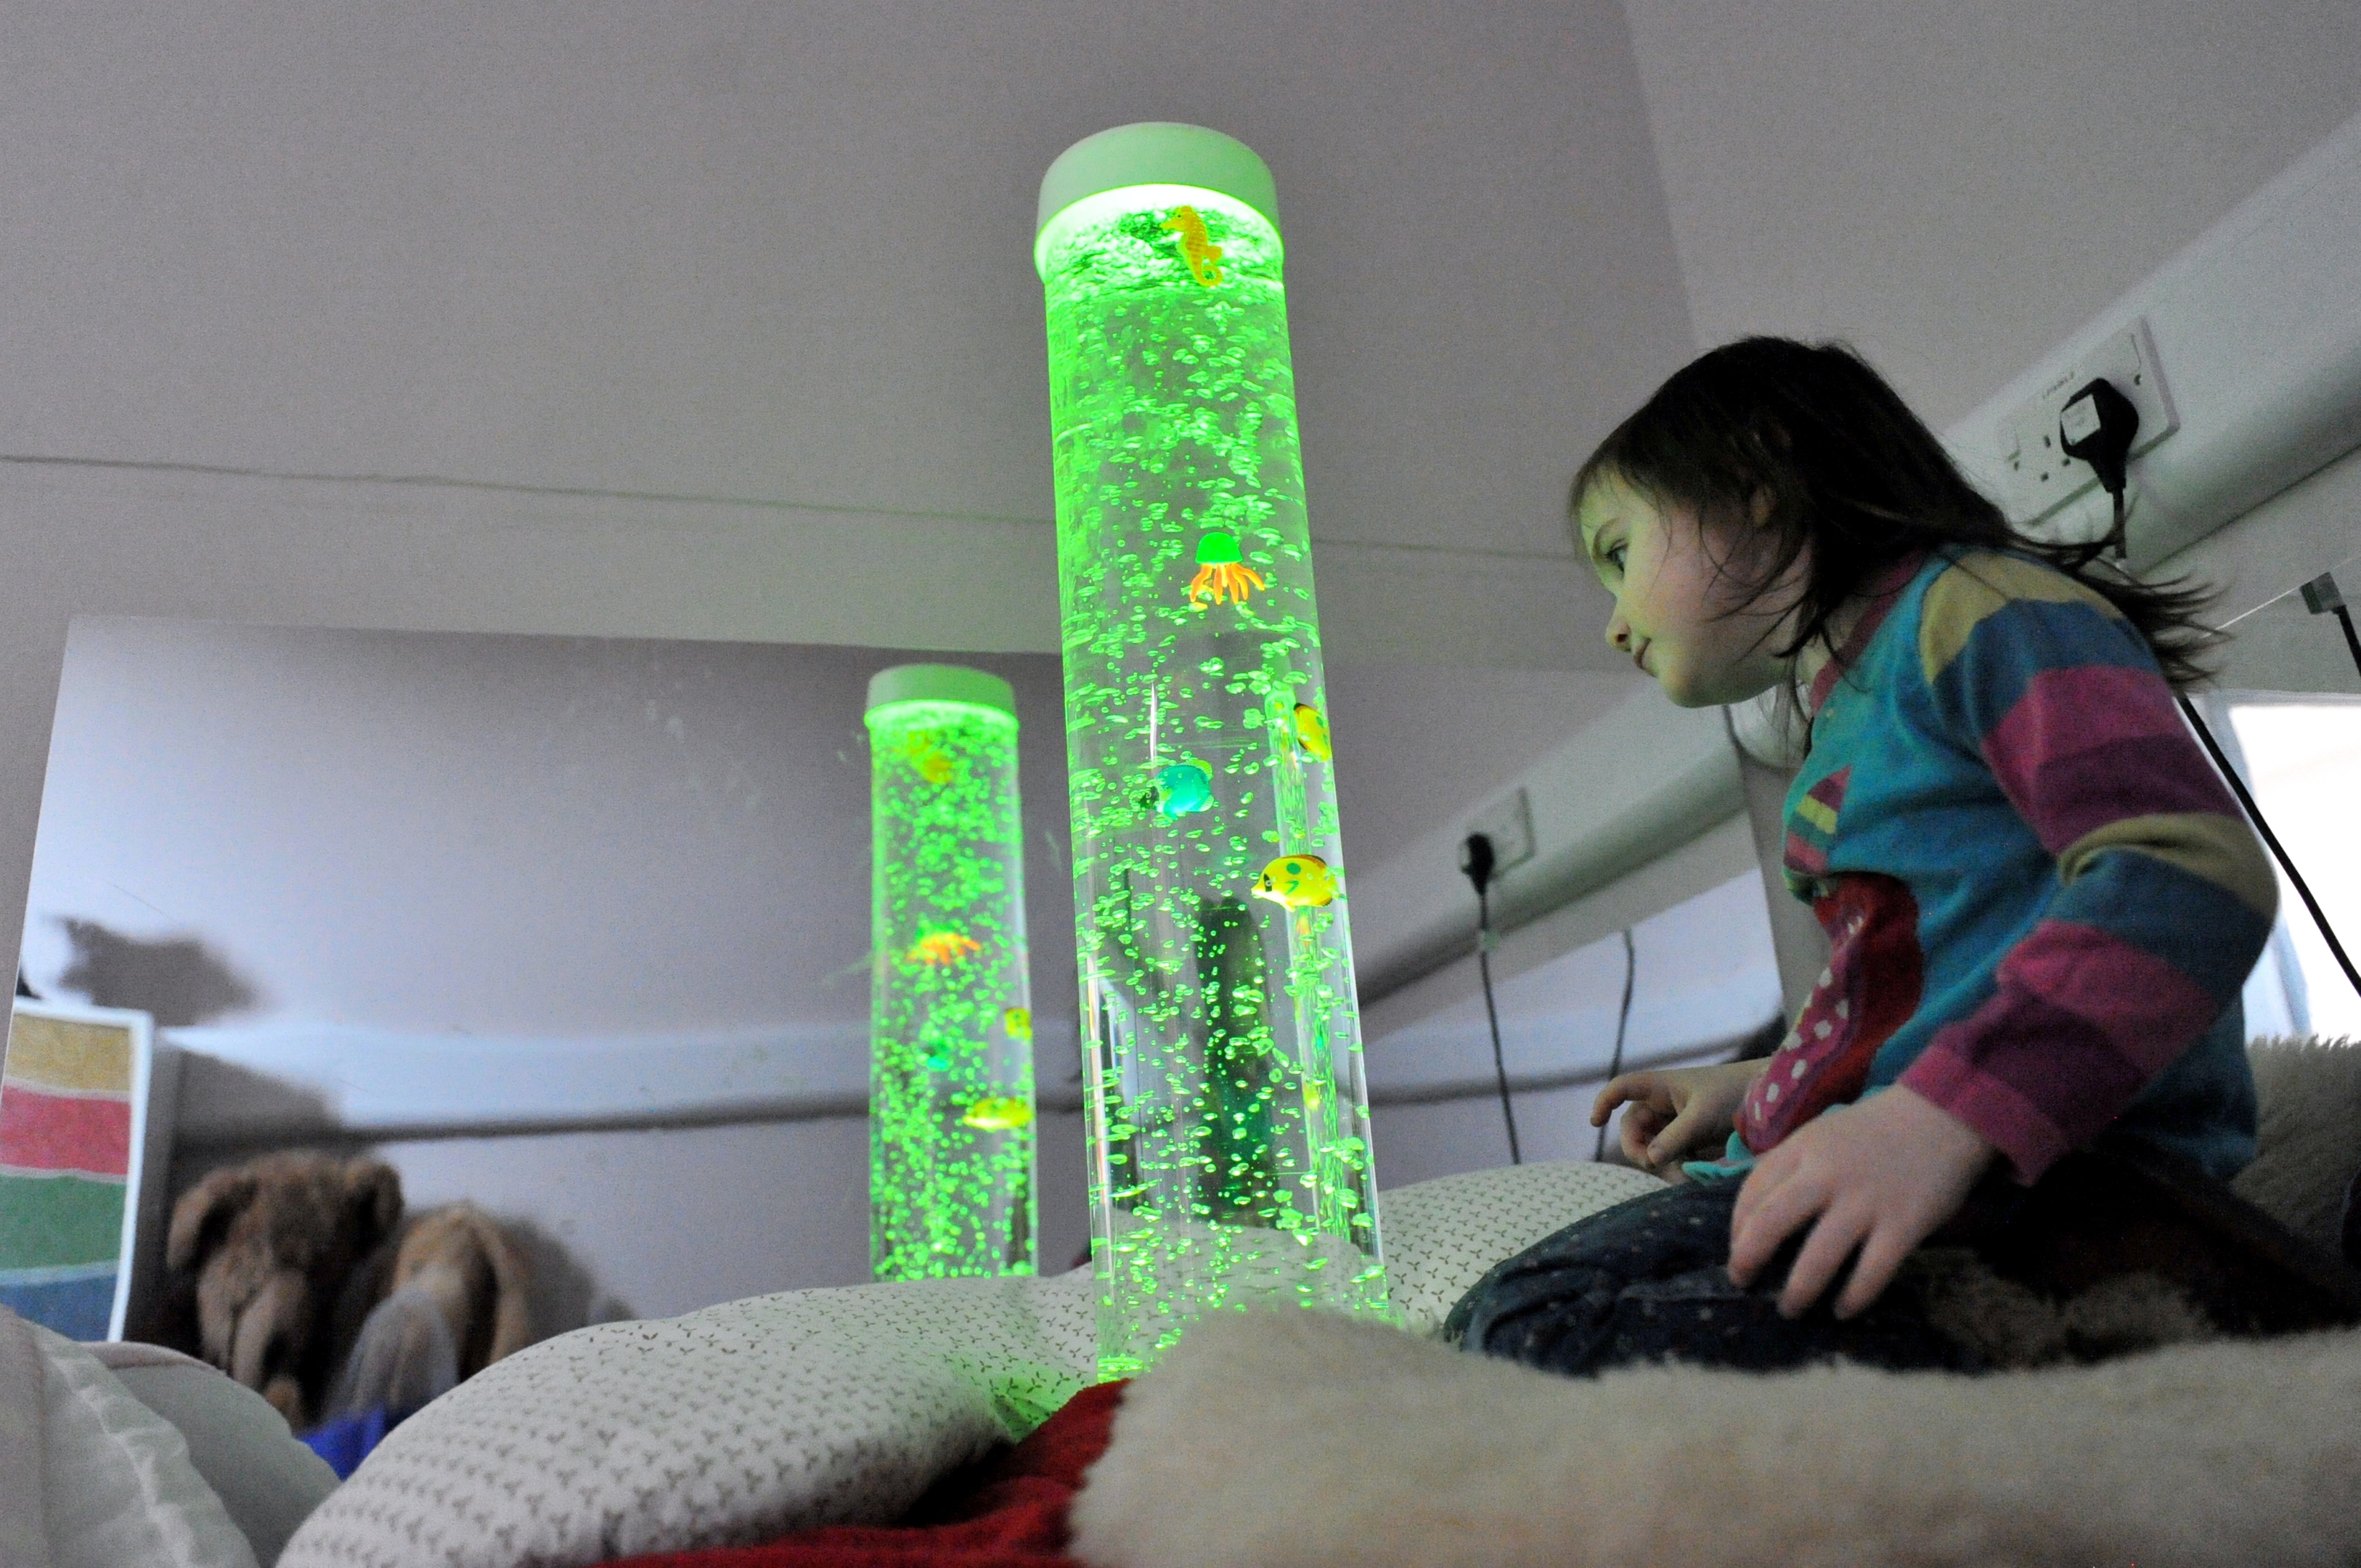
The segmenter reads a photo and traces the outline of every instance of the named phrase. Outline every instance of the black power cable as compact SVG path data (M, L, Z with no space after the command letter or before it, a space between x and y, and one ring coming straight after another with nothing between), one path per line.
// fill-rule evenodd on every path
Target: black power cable
M1490 1034L1499 1097L1512 1165L1521 1165L1521 1153L1505 1062L1489 962L1494 938L1488 907L1488 887L1498 861L1488 834L1471 833L1462 845L1461 868L1473 885L1477 897L1479 919L1478 948L1479 972Z
M2125 566L2128 458L2139 422L2136 408L2111 383L2101 378L2083 386L2065 403L2060 421L2060 442L2067 454L2089 464L2112 499L2114 521L2109 535L2083 554L2084 564L2110 555L2109 567L2129 581L2130 574ZM2308 885L2260 810L2257 803L2187 696L2175 694L2181 711L2306 907L2349 982L2361 993L2361 977ZM2361 638L2356 638L2332 576L2324 576L2304 586L2304 601L2315 613L2335 610L2361 668Z
M1608 1079L1609 1083L1620 1075L1636 971L1636 952L1631 930L1627 927L1620 933L1626 958L1626 970L1619 1013L1618 1025ZM1599 1127L1594 1151L1594 1162L1603 1161L1607 1127L1603 1123Z
M2361 977L2310 888L2258 807L2252 795L2190 699L2181 695L2177 699L2217 768L2302 901L2344 973L2357 992L2361 992Z

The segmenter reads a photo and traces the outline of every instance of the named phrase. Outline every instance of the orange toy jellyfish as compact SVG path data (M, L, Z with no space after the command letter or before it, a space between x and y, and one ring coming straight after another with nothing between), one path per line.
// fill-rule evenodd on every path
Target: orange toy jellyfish
M1198 570L1190 586L1188 596L1191 606L1201 611L1225 599L1243 605L1247 601L1250 590L1266 588L1266 580L1259 573L1244 565L1236 536L1224 530L1213 529L1204 533L1199 542L1196 556Z
M981 949L981 944L964 934L953 932L934 932L921 938L906 956L909 961L938 967L960 963Z

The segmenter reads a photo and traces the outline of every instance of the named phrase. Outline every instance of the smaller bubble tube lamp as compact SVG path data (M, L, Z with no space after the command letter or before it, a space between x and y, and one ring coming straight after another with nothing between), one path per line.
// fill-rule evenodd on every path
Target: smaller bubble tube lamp
M879 1280L1035 1274L1036 1142L1031 1020L1027 965L1016 715L1011 686L998 676L957 665L913 664L883 669L870 680L865 715L873 767L873 924L871 1201L873 1276Z
M1148 1365L1206 1310L1272 1302L1383 1315L1386 1297L1293 388L1274 183L1259 157L1232 138L1194 126L1141 123L1090 137L1060 157L1043 181L1034 257L1046 293L1063 651L1101 1376L1122 1377Z

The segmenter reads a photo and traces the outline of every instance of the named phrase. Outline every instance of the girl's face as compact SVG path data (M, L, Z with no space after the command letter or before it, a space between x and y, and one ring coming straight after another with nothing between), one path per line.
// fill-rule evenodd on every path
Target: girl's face
M1663 510L1617 475L1598 477L1580 499L1576 515L1580 546L1617 604L1606 629L1607 641L1658 681L1670 700L1686 708L1741 702L1786 679L1791 663L1772 653L1789 640L1782 625L1794 600L1785 581L1800 582L1806 563L1800 559L1788 578L1750 605L1741 596L1742 585L1759 575L1760 566L1746 559L1745 541L1726 529L1704 527L1686 509Z

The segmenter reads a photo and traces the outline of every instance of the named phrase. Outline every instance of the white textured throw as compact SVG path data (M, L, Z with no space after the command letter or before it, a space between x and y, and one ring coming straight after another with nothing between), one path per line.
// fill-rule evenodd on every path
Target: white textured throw
M611 1324L577 1332L498 1362L400 1427L291 1541L280 1568L510 1568L520 1563L574 1568L620 1555L759 1541L796 1529L895 1519L939 1476L1030 1423L1094 1376L1093 1284L1084 1274L1045 1280L970 1280L873 1286L762 1297L664 1321ZM1428 1332L1487 1266L1584 1214L1660 1184L1630 1169L1569 1162L1472 1173L1385 1193L1381 1201L1393 1301L1405 1321Z
M1658 1367L1573 1381L1461 1354L1385 1329L1298 1312L1209 1320L1128 1391L1109 1449L1075 1504L1073 1553L1097 1568L1343 1568L1378 1561L1409 1568L1684 1568L1700 1563L1775 1563L1793 1568L2080 1568L2136 1562L2143 1568L2327 1568L2361 1560L2361 1332L2179 1347L2093 1367L1968 1377L1834 1367L1773 1376Z

